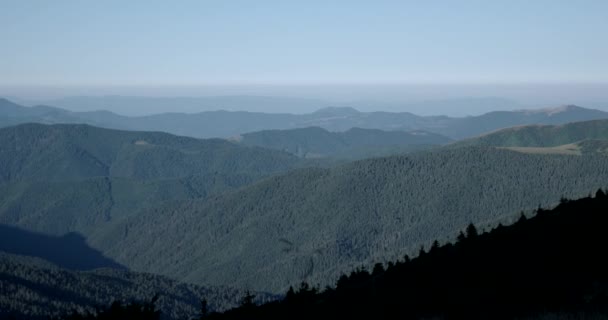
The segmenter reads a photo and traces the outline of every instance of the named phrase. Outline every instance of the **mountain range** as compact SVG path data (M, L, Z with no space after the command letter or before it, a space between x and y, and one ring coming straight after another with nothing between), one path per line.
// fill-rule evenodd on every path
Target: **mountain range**
M147 117L124 117L106 112L80 113L49 107L24 107L0 99L0 230L3 236L0 252L4 252L0 277L13 281L0 296L0 304L17 311L21 303L38 303L58 293L39 288L52 287L62 291L74 290L62 284L79 278L77 289L68 295L85 310L95 302L109 303L98 294L91 299L80 296L95 287L118 288L116 283L124 283L122 299L147 296L136 290L137 285L171 292L183 282L197 286L171 295L186 304L175 308L192 311L205 288L218 288L213 295L230 294L233 307L235 294L245 289L278 294L303 281L322 286L334 283L345 271L399 258L431 246L434 240L450 241L472 221L483 231L518 219L521 213L556 205L565 198L580 198L608 185L608 120L602 120L606 113L573 106L535 111L497 112L469 118L421 117L400 113L363 113L351 108L326 108L307 115L273 114L273 121L292 119L291 128L246 132L250 115L262 120L253 126L268 124L268 114L218 111L196 114L165 114ZM161 132L136 131L132 124L143 119L174 117L173 129L190 132L187 117L213 122L211 114L227 116L215 126L242 114L248 118L223 130L239 132L228 139L202 139ZM435 130L411 129L406 124L396 129L387 124L407 116L416 117L418 125L434 122ZM120 130L75 123L93 121L93 114L127 126ZM483 130L483 134L457 142L452 138ZM4 295L32 290L18 300L4 299ZM22 254L45 260L32 265ZM66 299L54 312L65 311L70 299ZM10 270L15 267L30 271L25 274ZM141 279L129 284L122 280L133 277ZM337 158L341 161L321 161L316 158ZM208 130L201 121L195 130ZM91 270L113 266L114 271ZM85 264L77 259L89 256ZM515 122L517 126L499 130ZM73 249L83 254L71 256ZM29 245L44 242L44 246Z
M0 183L0 223L59 236L69 232L79 232L92 247L118 263L133 270L156 273L199 284L224 285L278 293L292 284L305 280L321 283L333 282L340 271L378 259L388 259L403 251L412 251L436 238L447 237L470 221L490 224L511 217L519 211L557 203L561 196L579 197L606 185L608 178L608 163L604 154L573 155L529 154L492 147L443 148L405 155L357 161L323 168L284 152L241 145L219 139L201 140L160 133L109 130L82 125L52 125L29 124L0 129Z
M446 136L452 139L459 139L471 137L499 129L520 125L533 124L561 124L569 122L602 119L608 118L608 113L602 111L572 106L567 106L550 109L511 111L496 111L473 117L455 118L444 116L419 116L406 112L395 113L385 112L361 112L349 107L328 107L309 114L265 113L234 111L209 111L189 114L181 113L166 113L146 116L128 117L105 111L73 112L58 108L46 106L24 107L5 99L0 99L0 127L32 122L49 124L64 123L82 123L105 128L146 131L161 131L179 135L201 138L219 137L226 138L256 131L266 130L302 128L316 126L335 132L347 131L352 128L376 129L390 131L408 131L421 130Z

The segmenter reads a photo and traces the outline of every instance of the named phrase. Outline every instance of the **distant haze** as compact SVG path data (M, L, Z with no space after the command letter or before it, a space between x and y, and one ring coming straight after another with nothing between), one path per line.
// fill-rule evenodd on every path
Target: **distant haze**
M75 111L108 110L125 115L144 115L167 112L184 112L191 113L214 110L235 110L277 113L305 113L329 106L350 106L362 111L378 111L409 112L421 115L444 115L455 116L478 115L489 111L549 107L571 104L608 111L608 84L531 84L464 84L458 85L448 84L332 85L280 85L168 86L0 86L0 95L27 105L47 104Z

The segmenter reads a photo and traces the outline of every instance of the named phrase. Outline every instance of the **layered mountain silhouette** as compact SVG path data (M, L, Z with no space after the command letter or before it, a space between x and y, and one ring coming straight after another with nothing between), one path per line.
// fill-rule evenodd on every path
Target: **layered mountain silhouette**
M460 118L454 118L443 116L419 116L405 112L398 113L384 112L360 112L355 109L346 107L330 107L308 114L268 113L233 111L209 111L191 114L177 113L168 113L136 117L125 117L107 111L73 112L57 108L44 106L32 107L23 107L5 99L0 99L0 126L8 126L30 122L51 124L60 123L83 123L113 129L152 131L162 131L174 134L201 138L216 137L225 138L255 131L275 129L290 129L317 126L330 131L346 131L352 128L377 129L391 131L406 131L421 130L443 135L453 139L461 139L500 129L519 125L534 124L561 124L569 122L602 119L608 118L608 113L602 111L572 106L550 109L491 112L480 116Z

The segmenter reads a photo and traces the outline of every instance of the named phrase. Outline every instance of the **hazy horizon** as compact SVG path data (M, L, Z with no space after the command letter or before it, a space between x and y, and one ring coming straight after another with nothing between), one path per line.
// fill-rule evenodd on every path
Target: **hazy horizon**
M492 2L476 0L460 1L458 6L410 1L377 1L373 2L325 1L290 2L280 1L181 1L177 4L161 1L25 1L7 0L0 3L0 38L3 44L0 62L0 95L31 103L52 103L58 99L77 96L184 97L256 96L311 100L291 105L247 105L243 104L157 107L133 106L127 108L109 105L106 109L128 115L140 115L160 112L195 112L222 108L251 111L304 113L332 105L354 107L362 111L397 111L428 115L474 115L499 109L540 108L571 104L608 111L608 42L603 40L608 30L608 2L599 0L577 2L535 1ZM495 99L497 103L465 105L464 100ZM89 110L100 106L74 105L72 110ZM457 100L452 106L435 102Z
M214 110L265 112L306 113L330 106L353 107L363 112L375 111L410 112L421 115L440 115L457 116L476 115L492 111L545 108L571 104L608 111L608 84L479 84L475 85L435 84L394 84L390 85L323 85L294 86L282 85L200 86L87 86L74 87L24 86L0 86L0 96L28 105L49 104L75 111L89 111L102 109L125 115L145 115L166 112L185 112L190 113ZM154 101L176 99L191 102L166 106L161 103L155 106L147 106L137 103L127 107L110 103L118 98L130 99L136 102L143 102L147 99L158 98ZM243 98L236 102L221 105L196 105L197 98L218 98L234 97ZM246 104L247 99L261 100L263 98L274 99L273 104L266 106L260 105L260 101L250 105ZM97 100L91 105L73 105L82 97ZM291 105L281 105L280 101L291 102Z

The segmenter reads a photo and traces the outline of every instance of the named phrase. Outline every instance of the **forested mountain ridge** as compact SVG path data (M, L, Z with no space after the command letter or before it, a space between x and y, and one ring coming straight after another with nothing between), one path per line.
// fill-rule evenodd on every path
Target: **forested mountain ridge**
M160 273L195 282L255 288L264 291L279 292L303 280L323 284L333 282L341 271L375 260L391 259L404 252L412 252L463 227L469 222L492 224L512 217L518 212L558 203L562 196L579 197L608 184L608 162L604 156L533 155L492 148L458 148L360 161L328 169L317 168L303 169L260 181L241 189L200 201L186 201L148 209L125 220L124 225L116 226L116 233L122 236L97 243L106 254L136 270Z
M413 131L409 132L399 131L385 131L373 129L352 128L343 132L330 132L319 127L304 128L287 130L267 130L239 135L232 140L242 144L286 151L304 158L336 157L341 158L363 158L371 156L381 156L416 151L448 143L452 140L440 135L422 131Z
M283 152L267 150L259 148L239 146L221 139L209 139L205 140L176 136L159 132L141 132L110 130L84 125L57 125L25 124L0 130L0 183L29 178L38 178L42 180L63 180L103 176L142 179L167 179L195 175L204 175L216 172L224 172L250 174L270 173L288 169L300 162L297 158Z
M46 319L63 316L75 311L82 313L91 312L115 301L126 302L148 302L157 294L156 307L160 310L162 319L179 319L190 320L199 314L202 299L207 300L209 311L219 311L238 306L240 300L245 294L245 290L225 287L199 286L187 283L181 283L162 276L114 269L98 269L90 271L69 271L55 266L43 260L38 261L29 257L0 253L0 318L17 319ZM258 303L275 299L275 296L255 291Z
M285 152L242 146L220 139L202 140L155 132L135 132L104 129L83 125L55 125L26 124L0 129L0 223L23 227L31 230L59 235L75 231L90 237L92 232L104 233L107 226L127 215L134 214L142 208L155 206L165 201L202 198L240 187L267 176L305 165L302 160Z
M605 227L608 222L608 197L600 189L594 198L589 197L572 201L564 200L552 210L538 209L533 217L520 216L516 223L506 226L499 225L487 232L480 231L472 224L447 243L434 242L430 248L421 248L414 260L406 256L386 264L378 263L371 269L357 269L340 277L335 286L321 290L304 283L300 286L288 291L285 299L259 306L248 304L221 314L212 314L206 319L308 319L312 318L423 319L608 319L608 277L605 271L608 267L607 261L602 254L606 248Z
M608 140L608 120L594 120L569 123L561 125L538 125L522 126L500 130L477 137L457 142L451 145L455 147L476 145L477 146L514 147L553 147L580 142L586 140Z
M352 108L325 108L313 113L303 114L244 112L240 111L209 111L191 114L177 113L169 113L135 117L127 117L105 111L73 112L57 108L44 106L34 107L23 107L4 99L0 99L0 126L8 126L32 122L49 124L62 123L84 123L96 126L114 129L150 131L162 131L179 135L201 138L219 137L226 138L250 132L275 129L291 129L316 126L332 131L345 131L352 128L377 129L391 131L410 131L419 130L431 132L455 139L471 137L495 130L519 125L534 124L561 124L569 122L608 118L608 113L602 111L572 106L550 109L511 111L496 111L477 116L458 118L443 116L420 116L405 112L360 112Z

